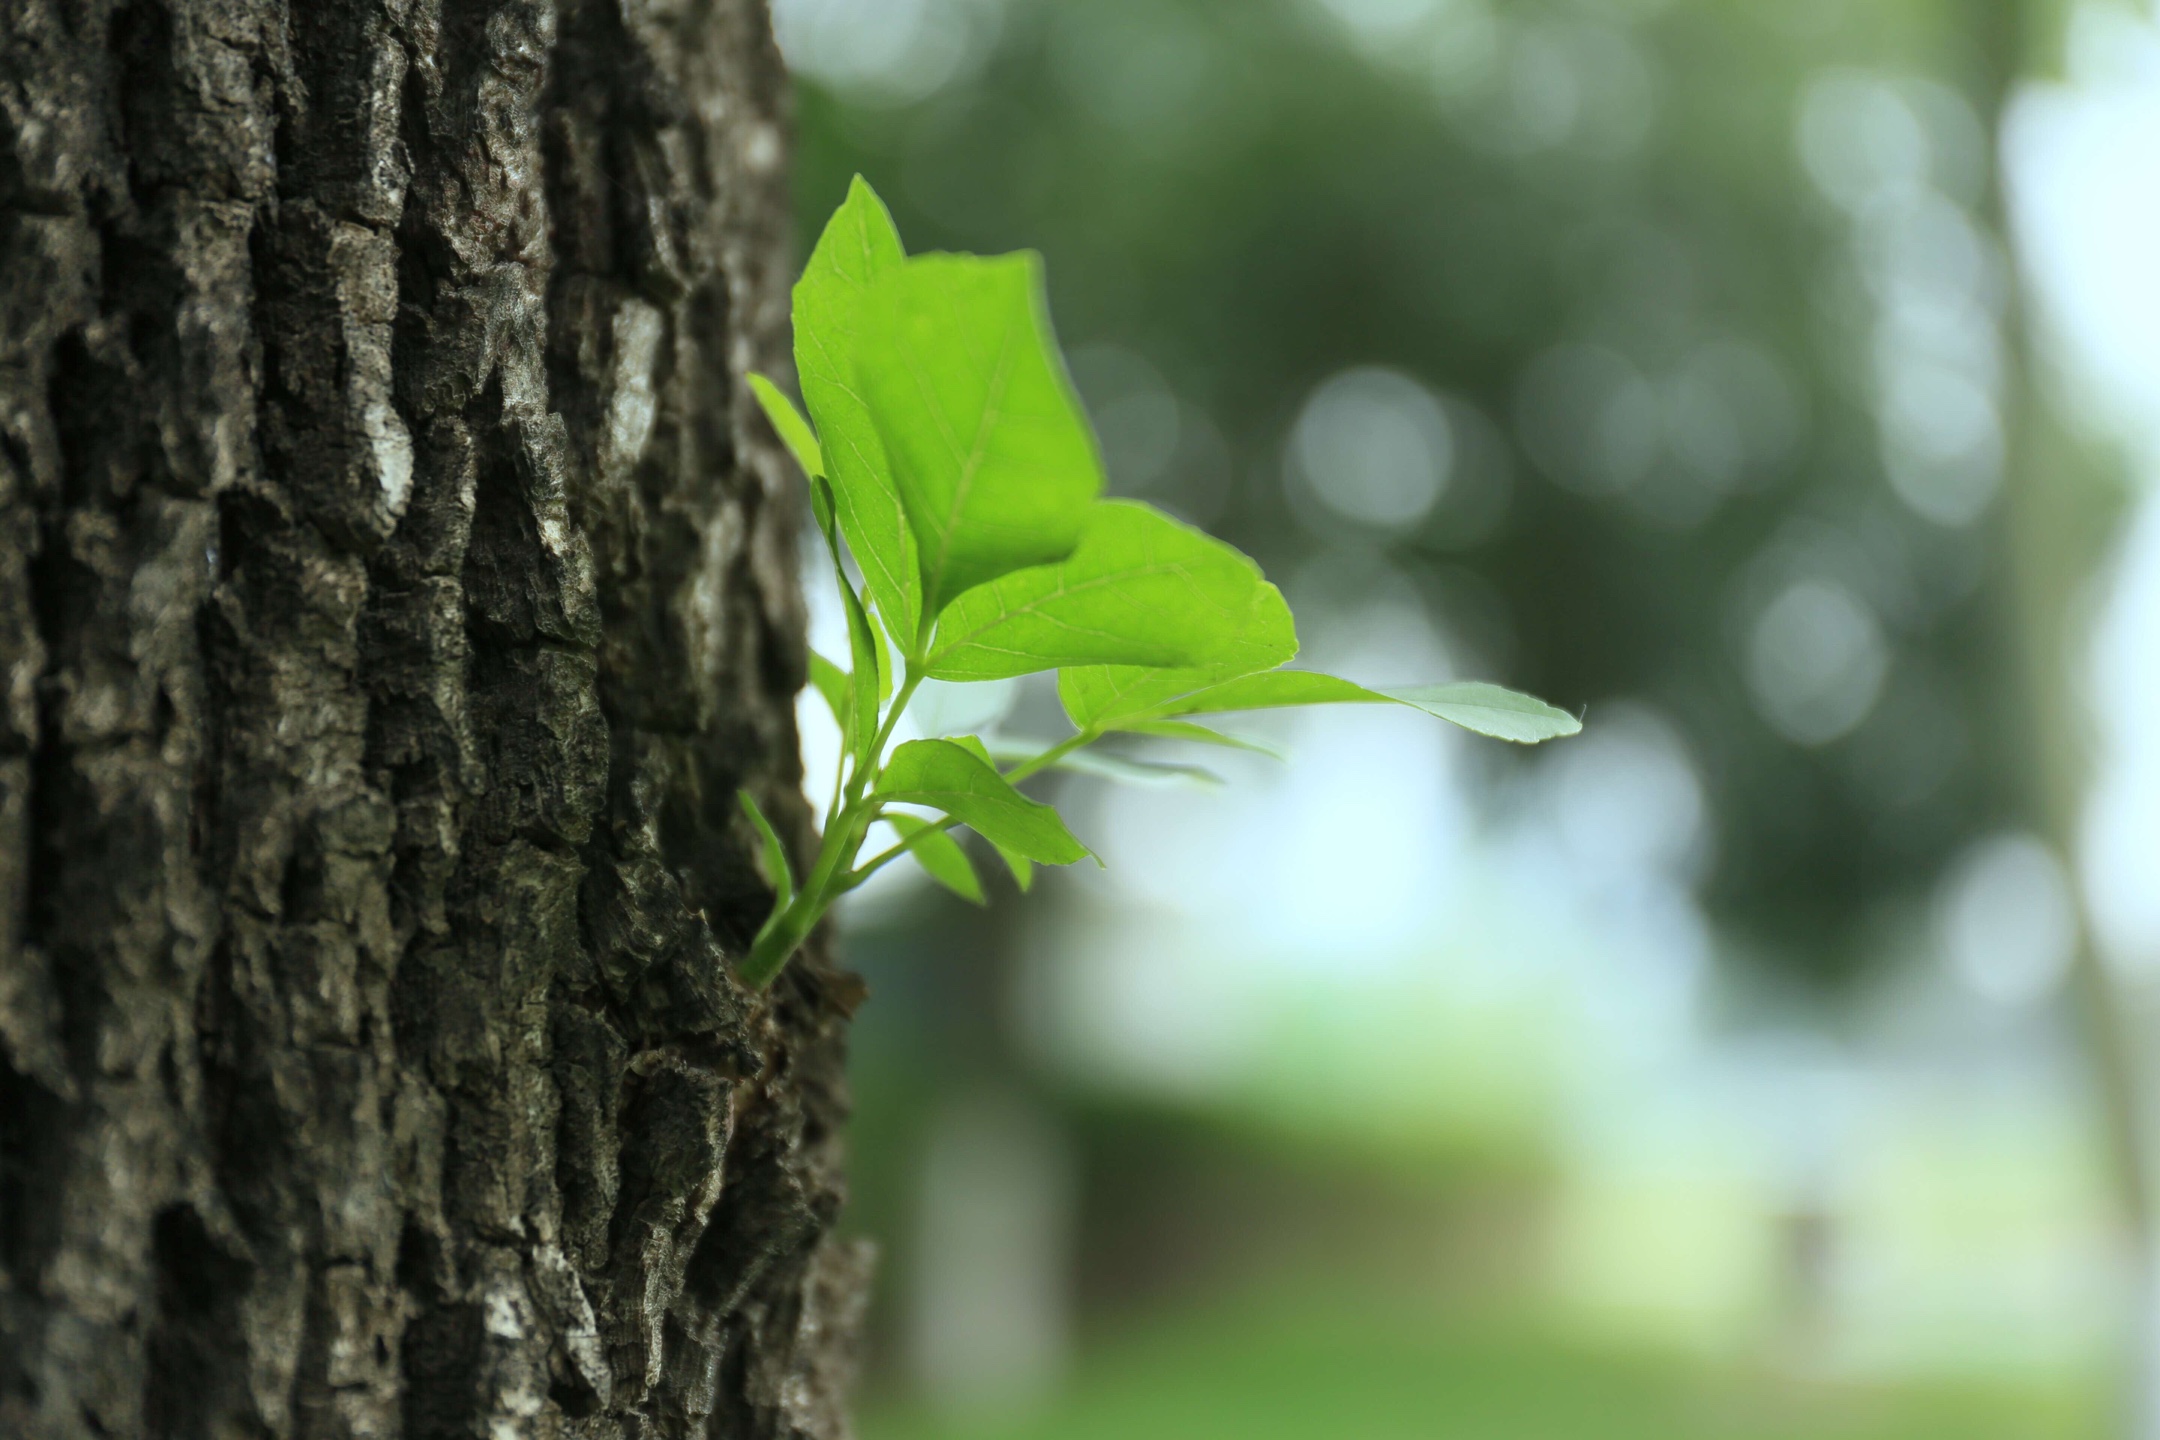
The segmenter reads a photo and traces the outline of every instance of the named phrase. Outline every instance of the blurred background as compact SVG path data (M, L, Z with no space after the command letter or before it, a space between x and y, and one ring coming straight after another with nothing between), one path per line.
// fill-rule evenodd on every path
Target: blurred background
M1288 758L1208 752L1223 786L1159 791L1066 777L1056 798L1106 860L973 910L896 867L845 913L848 958L872 986L855 1037L854 1229L884 1251L860 1425L864 1437L2160 1437L2152 1159L2160 1144L2160 210L2160 24L2142 7L2076 0L775 0L779 40L797 75L799 231L807 245L858 170L887 198L911 249L1042 250L1059 334L1099 433L1112 486L1206 526L1258 557L1300 615L1305 661L1369 683L1492 677L1587 713L1583 737L1526 752L1364 706L1253 718L1240 728ZM1031 684L933 694L919 724L1055 734L1055 699ZM830 723L805 702L812 774L830 766Z

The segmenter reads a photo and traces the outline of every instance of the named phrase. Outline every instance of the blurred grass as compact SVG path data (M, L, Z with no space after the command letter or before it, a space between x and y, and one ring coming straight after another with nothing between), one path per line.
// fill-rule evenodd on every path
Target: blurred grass
M1061 1392L1024 1417L959 1421L910 1403L872 1400L860 1417L861 1440L1259 1440L1294 1436L1307 1440L1726 1440L2095 1440L2108 1431L2101 1386L2091 1380L1873 1385L1814 1380L1573 1340L1533 1324L1439 1311L1394 1300L1278 1290L1120 1326L1098 1345L1086 1346Z

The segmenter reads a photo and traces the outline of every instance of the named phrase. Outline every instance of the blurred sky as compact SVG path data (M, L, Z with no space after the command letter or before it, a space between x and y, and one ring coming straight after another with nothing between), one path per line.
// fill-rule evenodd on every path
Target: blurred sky
M2036 818L1973 807L1915 900L1863 916L1868 970L1835 1004L1747 958L1758 939L1711 903L1711 876L1735 829L1717 744L1661 694L1591 693L1584 736L1519 757L1410 713L1358 707L1256 717L1237 727L1287 755L1213 757L1221 788L1135 789L1072 781L1059 797L1107 869L1080 869L1026 902L1017 1030L1059 1084L1244 1116L1283 1133L1359 1131L1376 1147L1532 1155L1555 1170L1547 1285L1579 1319L1711 1350L1756 1344L1789 1284L1795 1218L1834 1217L1841 1240L1821 1301L1836 1318L1810 1363L1852 1375L2078 1369L2115 1353L2132 1300L2096 1078L2067 990L2086 917L2123 984L2160 978L2160 410L2160 25L2126 5L2075 7L2059 75L2019 86L2000 135L2014 262L2025 281L2036 388L2090 446L2119 449L2133 481L2128 517L2060 646L2096 745L2070 864ZM1517 467L1683 537L1744 500L1825 420L1773 345L1738 335L1700 341L1661 375L1601 339L1545 346L1502 387L1513 409L1336 342L1274 431L1249 430L1166 379L1145 338L1088 332L1070 356L1117 485L1234 532L1264 555L1300 617L1304 663L1375 684L1486 674L1512 650L1430 599L1426 562L1384 538L1441 529L1462 550L1501 534ZM1951 547L1995 522L2010 473L2006 281L1984 214L1988 137L1949 81L1895 60L1819 66L1771 121L1863 280L1875 460L1899 516L1859 533ZM1619 156L1647 143L1668 85L1639 30L1686 0L1584 5L1570 26L1469 0L1301 0L1312 37L1392 83L1414 60L1468 147L1505 170L1561 143ZM908 124L918 177L926 116L994 73L1014 34L1046 26L1059 83L1174 150L1201 31L1171 23L1121 51L1049 0L777 0L786 56L859 136ZM1729 667L1768 742L1814 757L1859 744L1912 694L1894 607L1789 523L1753 559ZM1055 704L1034 685L928 687L916 730L1053 734ZM850 922L865 936L926 913L918 880L895 869L860 896ZM1051 1194L1061 1160L995 1113L979 1133L1012 1135L1018 1186ZM1255 451L1272 500L1313 543L1270 550L1250 537ZM1018 1326L1019 1301L968 1333L1006 1333L1009 1367L1063 1343L1054 1322ZM821 708L801 709L814 799L828 783L837 741ZM813 575L814 646L844 655L844 625ZM938 1194L988 1194L959 1141ZM926 1374L967 1369L931 1342ZM959 1281L932 1312L966 1308Z

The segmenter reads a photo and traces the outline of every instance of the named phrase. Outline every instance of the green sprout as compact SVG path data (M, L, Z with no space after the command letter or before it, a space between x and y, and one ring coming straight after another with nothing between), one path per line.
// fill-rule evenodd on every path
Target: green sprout
M795 359L808 420L768 378L749 377L756 398L809 479L813 514L828 548L850 635L849 666L812 654L811 678L841 728L839 772L816 860L799 880L778 835L746 790L740 801L758 835L775 905L739 970L748 985L769 985L838 898L905 854L948 889L981 904L984 889L952 830L966 825L999 853L1024 891L1037 864L1067 865L1091 855L1052 807L1022 794L1019 784L1053 766L1113 773L1198 771L1081 752L1116 733L1220 745L1250 745L1191 718L1235 711L1332 702L1403 704L1490 737L1526 744L1577 733L1577 718L1528 696L1480 681L1380 689L1285 666L1298 652L1293 618L1280 593L1240 551L1143 503L1104 499L1099 453L1050 331L1039 256L906 255L887 209L859 176L824 231L793 294ZM1051 670L1074 734L1033 754L995 753L977 736L891 741L922 681L991 682ZM900 839L865 861L858 858L870 827L883 818Z

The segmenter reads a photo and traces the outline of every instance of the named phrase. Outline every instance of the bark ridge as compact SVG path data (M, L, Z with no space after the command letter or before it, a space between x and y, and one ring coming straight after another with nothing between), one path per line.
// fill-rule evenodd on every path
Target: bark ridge
M837 1436L865 1258L827 1235L840 1199L843 1025L859 989L814 952L762 999L728 975L769 901L732 796L745 783L805 842L791 701L804 676L792 506L740 376L785 360L785 91L761 0L12 0L0 5L0 1435L24 1438Z

